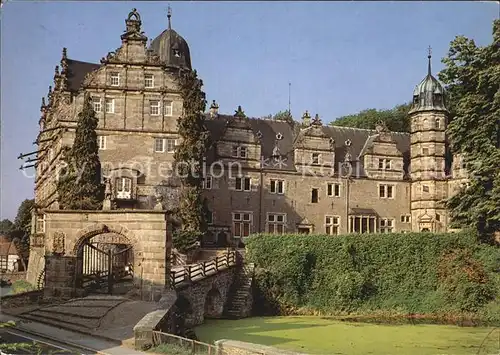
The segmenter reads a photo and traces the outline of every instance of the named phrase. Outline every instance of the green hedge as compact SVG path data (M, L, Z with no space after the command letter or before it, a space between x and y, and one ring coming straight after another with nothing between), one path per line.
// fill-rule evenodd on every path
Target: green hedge
M476 244L474 235L466 232L448 234L415 233L403 234L370 234L337 236L315 235L257 235L250 237L246 244L248 260L256 264L256 307L261 313L310 313L335 314L362 313L378 311L406 314L461 314L470 313L484 319L500 321L500 302L495 300L500 294L500 250L496 247Z

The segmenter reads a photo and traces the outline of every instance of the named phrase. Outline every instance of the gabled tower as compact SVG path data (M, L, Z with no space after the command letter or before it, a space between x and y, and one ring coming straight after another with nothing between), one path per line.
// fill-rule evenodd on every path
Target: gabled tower
M414 90L412 107L409 113L411 121L411 164L410 168L412 181L411 188L411 203L412 231L424 231L435 232L446 231L448 222L446 210L441 202L447 197L447 185L445 169L446 138L445 133L448 111L446 107L444 88L431 73L431 54L429 48L428 63L428 71L427 75Z

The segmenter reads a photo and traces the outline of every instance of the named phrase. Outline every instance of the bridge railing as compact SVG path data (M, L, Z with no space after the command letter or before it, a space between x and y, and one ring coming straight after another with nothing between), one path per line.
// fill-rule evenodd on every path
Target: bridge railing
M184 266L182 269L176 270L171 271L170 279L172 287L174 287L184 282L189 282L195 279L204 277L208 274L215 273L221 269L225 269L231 266L236 265L238 261L236 251L228 251L228 252L213 259L209 261L202 262L197 264L189 265Z
M171 334L157 331L153 331L153 346L156 347L166 344L172 345L182 349L186 351L186 354L200 354L215 355L217 354L217 350L215 346L210 344L201 342L194 340ZM179 353L179 349L161 349L164 350L169 350L173 352Z
M162 352L167 351L171 351L168 353L201 355L228 355L232 354L253 355L266 355L266 351L260 351L247 348L237 348L229 346L229 350L223 347L194 340L172 334L156 331L152 331L153 348L159 347L163 347ZM175 348L171 348L172 345Z

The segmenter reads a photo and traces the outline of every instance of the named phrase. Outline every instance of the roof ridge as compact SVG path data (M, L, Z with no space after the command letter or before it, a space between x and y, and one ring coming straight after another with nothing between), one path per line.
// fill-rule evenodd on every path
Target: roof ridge
M100 67L101 64L90 62L83 61L69 58L67 58L67 61L69 61L81 63L96 65L99 65Z

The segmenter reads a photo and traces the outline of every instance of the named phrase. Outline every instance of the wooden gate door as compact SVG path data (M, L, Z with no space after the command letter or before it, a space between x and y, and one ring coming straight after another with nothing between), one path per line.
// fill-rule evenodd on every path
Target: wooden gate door
M112 294L113 290L113 286L118 282L133 279L133 249L131 245L114 243L105 243L103 238L96 238L94 237L84 242L78 256L78 267L77 274L79 277L79 283L81 287L91 292Z

